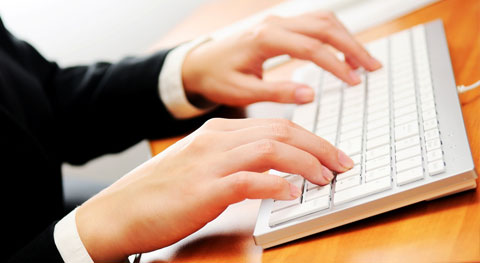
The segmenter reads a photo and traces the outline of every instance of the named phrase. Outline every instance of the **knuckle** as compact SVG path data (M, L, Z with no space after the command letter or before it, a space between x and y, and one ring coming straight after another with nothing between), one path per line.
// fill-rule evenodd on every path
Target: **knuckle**
M288 141L292 136L291 126L285 122L283 123L275 123L271 125L270 126L270 133L273 139L283 142Z
M296 124L292 121L288 119L283 119L282 118L275 120L281 125L283 125L287 127L292 128L296 127Z
M276 150L275 141L270 139L265 139L258 141L256 144L256 149L255 151L261 160L268 160L272 158L275 154Z
M248 190L249 185L249 181L248 174L239 172L241 173L237 173L235 177L232 180L231 190L232 190L237 197L245 197Z
M315 58L320 50L322 49L322 45L319 41L315 40L311 40L309 41L305 41L298 46L300 52L307 58Z
M203 125L202 127L209 129L212 129L220 126L224 120L225 119L219 118L214 118L207 120Z
M255 45L259 48L263 48L267 46L268 46L268 39L275 27L271 24L273 23L268 23L264 22L255 27L253 31L252 32L252 40Z
M195 151L200 151L204 149L208 149L208 148L211 143L212 139L219 135L214 135L212 132L204 131L195 135L189 144L189 148L193 149Z
M262 24L263 23L270 24L270 23L274 23L278 22L281 18L279 16L273 15L267 15L263 20Z

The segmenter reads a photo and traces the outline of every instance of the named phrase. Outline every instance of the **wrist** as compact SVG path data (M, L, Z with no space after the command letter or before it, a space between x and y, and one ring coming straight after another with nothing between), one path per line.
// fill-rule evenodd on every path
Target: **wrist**
M201 55L205 46L201 45L192 48L186 53L184 59L181 69L182 83L185 94L190 102L195 105L196 104L192 103L200 97L203 97L201 91L202 90L198 88L202 85L203 77L207 75L204 71L205 65L206 60L202 60Z
M124 238L122 234L124 232L121 226L123 217L115 212L117 210L112 207L111 203L104 202L103 197L96 196L84 203L82 206L78 207L75 219L79 236L86 250L94 262L125 262L125 259L129 256L128 253L124 253L124 246L123 242L128 239Z

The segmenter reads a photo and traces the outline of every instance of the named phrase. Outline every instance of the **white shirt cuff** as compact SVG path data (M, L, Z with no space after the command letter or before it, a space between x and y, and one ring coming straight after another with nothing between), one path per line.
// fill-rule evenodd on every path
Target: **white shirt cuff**
M62 219L55 224L54 233L54 240L57 248L64 262L69 263L89 263L93 262L82 242L79 235L77 230L75 217L77 209L76 208Z
M204 108L200 108L196 107L189 102L186 96L183 85L182 76L182 66L187 53L194 48L210 40L210 37L202 37L195 40L183 44L169 52L166 58L159 76L159 91L160 97L169 112L177 119L185 119L201 115L215 108L215 106Z

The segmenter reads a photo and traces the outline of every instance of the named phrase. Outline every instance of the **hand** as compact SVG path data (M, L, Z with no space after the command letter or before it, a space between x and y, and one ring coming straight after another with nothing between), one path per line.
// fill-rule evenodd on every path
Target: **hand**
M346 171L353 166L352 160L328 142L287 120L240 119L236 120L220 119L211 119L199 129L132 171L78 208L76 216L77 228L82 241L95 262L110 262L124 259L131 254L150 251L167 246L193 233L218 216L228 205L248 198L253 199L273 198L283 200L294 199L301 194L300 190L281 177L264 173L271 169L302 175L311 182L323 185L329 183L333 177L331 170L338 172Z
M220 40L207 42L193 50L186 56L182 70L182 75L184 87L189 98L202 97L216 103L234 106L242 106L259 101L271 101L289 103L306 103L313 100L314 94L311 88L302 84L290 82L267 82L262 80L262 64L266 59L279 55L286 54L299 59L312 61L344 81L351 85L359 84L360 79L353 70L361 66L371 71L380 68L381 64L370 55L351 35L331 12L315 12L290 18L270 17L261 24L248 31ZM344 54L345 61L339 60L331 50L331 46Z

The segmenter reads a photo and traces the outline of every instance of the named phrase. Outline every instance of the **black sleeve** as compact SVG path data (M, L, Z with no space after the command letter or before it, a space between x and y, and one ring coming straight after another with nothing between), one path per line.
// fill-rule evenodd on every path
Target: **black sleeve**
M7 31L7 40L3 39L9 54L15 58L40 84L46 95L53 116L58 154L63 161L75 164L80 164L105 153L118 152L144 139L153 139L177 134L198 125L201 121L197 119L181 121L175 119L170 115L159 97L158 84L158 78L165 59L170 50L164 50L145 57L129 57L115 63L102 62L90 65L61 68L57 64L46 59L27 43L17 39Z
M180 121L173 118L162 103L158 91L158 78L169 49L142 57L129 57L115 63L102 62L90 65L63 68L54 62L48 61L29 44L16 38L7 31L0 19L0 151L2 183L15 191L4 190L1 205L8 214L4 218L7 222L5 232L7 258L13 255L16 262L52 262L61 261L53 239L53 222L63 217L65 213L62 198L61 163L66 162L80 164L106 153L119 152L143 139L153 139L189 131L202 123L207 116L195 119Z
M54 237L53 233L56 222L49 226L46 230L39 235L26 246L9 259L8 263L31 262L50 262L48 263L64 262L61 256L58 251L54 241Z

